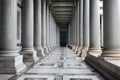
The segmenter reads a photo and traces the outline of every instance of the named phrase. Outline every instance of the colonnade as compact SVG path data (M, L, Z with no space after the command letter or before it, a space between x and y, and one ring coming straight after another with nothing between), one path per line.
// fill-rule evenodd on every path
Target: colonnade
M22 30L22 36L21 43L22 49L20 50L18 50L17 45L17 0L0 0L0 64L0 73L18 73L22 71L22 70L26 68L26 65L22 62L27 62L25 61L32 62L36 62L39 58L43 57L51 52L56 49L59 45L59 40L60 30L58 25L56 25L55 21L52 15L50 8L50 4L49 0L22 0L22 4L21 8L22 16L21 23L22 27L21 32Z
M22 36L21 43L22 49L18 51L17 40L17 0L0 0L0 64L0 73L18 73L22 71L22 70L26 68L26 65L23 63L27 61L34 62L36 62L39 58L43 57L51 52L57 48L60 44L60 30L59 25L57 25L54 19L50 6L51 3L47 0L23 0L22 3L21 9L22 13L22 17L21 22L22 27L21 32L22 30ZM103 8L104 28L103 32L104 34L104 44L103 49L101 48L100 37L101 33L100 32L100 13L99 0L78 0L77 4L76 5L73 17L71 23L69 24L68 35L68 45L71 46L73 51L80 56L82 56L84 52L87 53L87 52L93 54L99 54L100 57L111 57L113 58L120 57L120 27L120 8L119 10L120 5L120 1L118 0L103 0L103 4L104 4Z
M103 20L104 18L103 27L103 33L100 33L100 1L98 0L79 0L79 7L76 7L76 8L73 19L69 25L68 34L69 41L68 41L69 46L71 46L74 52L80 56L85 54L84 53L83 51L85 51L87 53L95 54L100 56L103 57L110 57L114 58L116 57L120 57L120 52L119 54L120 48L120 30L120 11L119 9L120 5L120 1L118 0L103 0ZM104 34L104 38L103 42L104 44L102 49L101 45L101 41L100 43L101 37L100 37L102 34ZM79 22L79 25L76 25L75 24L78 20ZM78 19L78 17L76 18L75 16L78 16L78 13L79 15L79 21ZM78 36L79 35L79 38L74 36ZM78 30L77 26L80 28ZM78 33L79 31L79 34L76 34ZM77 52L76 50L77 47ZM78 10L79 8L79 12Z

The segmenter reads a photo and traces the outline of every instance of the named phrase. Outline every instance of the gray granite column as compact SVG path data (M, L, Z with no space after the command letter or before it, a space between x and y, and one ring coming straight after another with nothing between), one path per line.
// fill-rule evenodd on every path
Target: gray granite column
M41 37L42 38L41 34L42 36L41 26L42 28L42 23L41 18L42 20L41 12L42 14L41 7L42 9L41 0L34 0L34 28L35 26L34 31L35 35L34 33L34 38L35 42L34 40L35 44L34 45L37 52L38 57L40 57L44 56L44 55L41 43L42 43L41 39L42 41Z
M52 36L52 29L51 31L52 26L52 22L51 19L52 21L51 11L50 9L50 16L49 20L50 18L49 30L49 36L50 34L49 39L49 49L51 53L52 49L52 42L51 44L52 40L51 42L52 38L51 40Z
M55 26L54 24L54 49L56 49L56 23L54 21Z
M74 46L77 47L77 16L78 18L77 13L77 6L75 11L74 18L75 16L74 21Z
M58 47L60 47L60 27L59 25L58 34Z
M79 36L80 40L79 38L80 42L80 44L79 45L81 49L83 45L83 0L80 0L79 9L80 9L79 12L79 22L80 20L79 24L80 28L79 27L80 32L79 30L80 34L79 32L80 35Z
M92 52L101 52L100 41L100 11L99 0L90 0L90 47L89 51Z
M56 44L57 46L56 39L56 24L55 22L54 31L54 47L56 50Z
M75 14L72 19L72 24L71 22L72 30L72 49L74 52L75 48Z
M104 0L103 3L104 4L103 9L104 9L103 13L104 21L103 19L104 23L104 47L102 57L120 57L120 0Z
M53 52L54 48L54 32L53 34L54 30L53 31L54 27L53 29L54 26L53 17L51 13L51 48Z
M74 37L73 32L74 32L73 29L73 21L71 24L71 47L72 47L74 43L73 42L73 35Z
M34 37L34 23L33 25L34 21L33 12L34 14L33 9L33 0L23 0L22 3L22 48L21 55L22 53L24 57L24 61L34 61L38 60L37 55L37 53L34 48L34 39L33 41Z
M49 5L49 0L47 0L47 32L46 30L47 36L46 34L47 38L46 37L47 41L46 39L47 43L46 41L47 45L46 43L47 47L47 53L49 53L50 52L49 47L50 47L49 44L50 46L49 41L49 26L50 28L49 23L50 19L49 21L50 17L49 18L50 14Z
M74 40L73 42L74 36L73 32L74 34L73 24L73 20L72 18L71 27L71 48L74 44Z
M76 9L75 11L72 22L73 31L72 35L73 33L73 41L72 48L73 46L73 51L76 52Z
M79 13L78 11L80 10L78 10L79 6L79 3L77 3L77 4L74 15L74 24L73 22L74 28L74 37L75 35L74 40L75 38L74 43L74 51L76 54L79 46L78 39L79 35L78 37L79 33L78 29L79 30L78 28L80 27L78 26L79 22L78 24L79 18L78 20L79 16L78 17Z
M78 43L77 45L78 37L78 32L77 34L78 30L78 23L77 25L78 17L78 13L79 15L78 10L78 5L77 5L75 13L75 21L74 26L75 24L74 28L75 26L75 32L74 30L75 36L75 54L77 52L79 45Z
M79 15L80 17L79 10L79 5L80 3L78 1L77 6L77 13L76 17L77 17L76 23L77 29L76 28L77 36L77 45L79 48L79 43L80 41L79 38L80 40L79 36L80 38L79 30L80 32L79 27L80 29L79 22Z
M71 37L70 39L71 35L70 37L71 27L70 29L71 26L69 24L68 29L68 45L70 45L70 43Z
M79 56L81 56L81 52L83 45L83 0L78 0L80 1L79 4L80 2L79 7L79 45L78 52L77 52Z
M0 73L18 73L22 71L25 67L25 66L23 62L23 56L18 53L17 46L17 1L15 0L0 0Z
M50 51L53 51L52 44L53 46L52 41L52 26L53 28L52 24L53 26L52 19L52 15L50 10Z
M68 42L69 40L68 44L70 47L71 42L71 25L69 23L68 30L69 30L68 33Z
M84 57L85 55L84 51L85 52L87 52L89 48L89 40L90 42L89 37L89 33L90 35L89 30L89 0L83 0L83 48L82 53Z
M57 49L59 46L59 26L57 26L56 31L56 36L57 40L56 38L57 45Z
M47 38L47 24L46 26L47 22L46 24L47 20L47 11L46 0L42 0L43 8L43 16L42 14L43 18L42 33L42 44L44 51L44 53L47 53L46 49L47 51L47 40L46 42Z

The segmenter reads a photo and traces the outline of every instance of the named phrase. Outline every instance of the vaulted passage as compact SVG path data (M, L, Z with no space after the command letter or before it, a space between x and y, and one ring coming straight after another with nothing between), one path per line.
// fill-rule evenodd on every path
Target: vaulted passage
M0 80L120 80L120 23L120 0L0 0Z

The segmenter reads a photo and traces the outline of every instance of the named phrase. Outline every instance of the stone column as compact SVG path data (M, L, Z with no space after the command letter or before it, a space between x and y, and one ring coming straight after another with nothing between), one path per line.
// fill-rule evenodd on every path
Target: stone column
M104 21L103 19L104 23L104 47L102 57L120 57L120 0L104 0L103 3L104 4L103 9L104 9L103 13Z
M72 37L72 50L75 51L75 46L76 48L75 43L75 32L76 34L75 27L75 21L76 23L75 16L76 12L75 12L73 17L71 25L72 25L72 31L73 29L72 34L73 34Z
M76 49L76 53L77 55L79 48L80 40L79 36L80 38L80 32L79 34L80 30L79 21L79 15L80 17L79 10L80 10L79 7L80 9L79 4L80 4L78 0L77 4L76 13L76 28L77 26L76 31L76 37L77 35L76 40L77 38L76 42L77 46Z
M70 28L71 26L69 24L68 29L68 45L70 45L70 36L71 38L70 33L71 29Z
M58 34L58 47L60 47L60 27L59 25Z
M77 13L77 6L75 12L74 17L75 15L74 22L74 44L76 48L77 46L77 16L78 18Z
M80 0L79 9L80 9L79 12L79 17L80 25L79 23L80 29L79 27L80 33L80 38L79 36L80 40L80 46L82 49L83 43L83 0Z
M73 39L75 38L72 36L74 36L73 32L74 33L73 23L73 19L72 18L71 27L71 47L73 47L74 43Z
M56 40L56 24L55 22L54 31L54 47L56 50L56 43L57 45Z
M79 38L80 40L79 36L80 38L79 30L80 26L79 25L79 15L80 17L79 10L79 4L80 4L78 0L77 7L77 16L76 14L77 19L76 23L77 29L76 28L77 36L77 47L79 47L79 43L80 41Z
M38 60L37 55L37 53L34 48L34 39L33 41L34 37L34 26L33 28L34 23L33 25L34 22L33 19L34 21L33 12L34 14L33 9L33 0L23 0L22 3L22 49L21 54L23 54L24 60L25 61L37 61Z
M52 26L51 27L52 23L51 19L52 21L51 11L50 9L50 16L49 20L50 18L49 27L49 50L51 53L52 49L52 42L51 44L52 40L51 42L52 34L50 33L52 33L51 28Z
M78 7L77 5L75 12L75 20L74 24L75 32L74 30L75 36L75 49L74 51L76 54L77 50L79 44L77 44L77 25L78 13L79 15L78 11Z
M47 27L46 25L47 29L47 32L46 30L47 36L46 34L47 39L46 37L47 41L46 39L47 43L46 41L47 45L46 43L47 47L47 53L49 53L50 52L49 47L49 26L50 28L49 23L50 19L49 21L50 17L49 18L50 14L49 16L50 12L49 7L49 0L47 0Z
M50 41L51 45L51 51L55 50L53 48L54 43L53 45L54 40L53 35L54 35L53 32L53 27L54 25L53 20L52 13L50 13L50 34L51 32L50 36L51 38L50 39L51 43Z
M82 53L84 57L89 48L89 0L84 0L83 3L83 48Z
M81 52L83 45L83 0L80 0L79 4L80 2L79 7L79 44L78 55L81 56Z
M57 48L59 47L59 26L57 26L56 31L56 36Z
M51 21L50 19L51 23L51 49L53 52L53 24L52 13L51 15Z
M42 11L41 10L42 6L41 8L42 4L41 6L41 0L35 0L34 3L34 27L35 27L34 31L35 35L34 33L34 38L35 42L34 40L35 44L34 43L35 47L35 48L37 52L38 57L46 56L45 55L43 51L42 46L41 44L43 42L41 41L42 39L41 40L42 36L41 37L42 33L41 29L42 25L42 20L41 22L42 15L41 17L42 13L41 15Z
M46 0L42 0L43 6L43 19L42 32L42 36L43 40L42 38L42 44L44 51L44 53L47 53L46 49L47 51L47 40L46 42L47 38L47 24L46 26L47 22L46 24L47 20L47 12L46 8L47 10L46 4Z
M54 32L53 30L54 38L54 50L56 47L56 24L53 17L54 25Z
M89 52L99 52L100 53L101 52L100 41L100 13L99 0L90 0L90 47Z
M0 73L18 73L22 71L25 67L25 66L23 62L23 56L18 53L17 46L17 1L15 0L0 0Z
M70 45L72 49L73 41L73 33L72 35L73 31L73 27L71 22L70 25L70 29L71 27L70 36L71 34L70 41Z

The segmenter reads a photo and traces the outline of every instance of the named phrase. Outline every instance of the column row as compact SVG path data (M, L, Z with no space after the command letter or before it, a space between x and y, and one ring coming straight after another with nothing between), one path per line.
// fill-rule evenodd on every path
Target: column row
M0 73L18 73L22 71L22 70L26 68L26 66L23 62L23 60L28 62L35 62L40 58L48 54L54 50L59 46L59 28L56 24L53 17L52 12L51 14L49 3L50 3L49 0L22 0L22 5L21 9L22 13L22 24L21 22L22 27L21 32L22 30L22 39L21 43L22 49L20 50L18 50L17 41L17 0L0 0L0 26L0 64Z
M119 37L120 30L119 32L120 26L119 28L120 22L120 8L119 10L120 5L120 1L118 0L113 1L111 0L103 0L103 25L104 29L102 34L100 31L100 1L98 0L79 0L79 14L78 11L78 7L76 7L74 15L75 16L77 15L77 19L76 17L73 17L72 21L69 26L69 32L68 30L69 40L69 44L73 49L75 52L76 53L75 49L76 51L75 45L78 45L79 45L78 50L79 56L82 56L83 53L88 51L88 52L93 54L94 53L102 57L119 57L120 55L119 53L120 49L120 35ZM102 52L101 43L101 37L99 37L103 34L104 34L104 38L103 43L104 43L103 47L103 51ZM75 25L79 25L79 29L75 27L77 26ZM78 15L79 17L79 23L77 23L78 21ZM79 32L79 37L77 33L77 32ZM76 39L78 43L76 44Z

